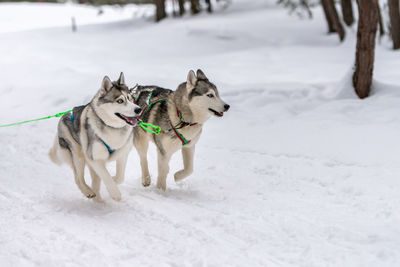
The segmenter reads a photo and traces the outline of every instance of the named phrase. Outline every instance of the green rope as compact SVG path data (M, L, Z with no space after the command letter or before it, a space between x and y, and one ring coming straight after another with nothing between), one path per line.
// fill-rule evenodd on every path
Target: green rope
M19 122L9 124L1 125L0 126L1 127L7 127L14 126L18 125L32 122L37 121L48 119L55 117L60 117L65 114L68 113L72 112L72 110L69 110L67 111L48 116L40 118L30 120Z
M8 124L0 125L0 127L7 127L19 125L32 122L48 119L55 117L60 117L64 115L65 114L72 112L72 110L69 110L67 111L44 117L30 120L19 122ZM161 127L148 123L147 123L140 121L139 124L144 130L155 134L158 135L161 133Z
M159 135L161 132L161 127L148 123L147 123L140 121L139 124L140 127L144 130L148 132L155 133L153 134Z

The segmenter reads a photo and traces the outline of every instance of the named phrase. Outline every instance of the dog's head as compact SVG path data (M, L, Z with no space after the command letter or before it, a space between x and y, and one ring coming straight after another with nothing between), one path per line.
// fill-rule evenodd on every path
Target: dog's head
M138 123L137 118L141 112L141 108L137 105L133 103L133 99L130 90L125 83L124 73L121 73L119 79L116 81L112 82L108 76L105 76L102 82L101 87L93 100L93 107L100 118L108 125L115 128L121 128L127 125L135 126Z
M207 118L213 115L218 117L222 117L224 112L229 110L230 106L221 99L217 88L214 84L210 82L204 73L199 69L197 71L197 77L193 70L190 70L187 77L186 88L188 95L188 99L192 110L198 114L202 114Z

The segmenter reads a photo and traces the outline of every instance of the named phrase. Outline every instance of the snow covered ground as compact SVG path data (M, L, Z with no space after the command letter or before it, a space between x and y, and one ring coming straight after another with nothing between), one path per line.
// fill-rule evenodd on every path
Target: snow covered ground
M116 79L121 70L130 84L156 84L173 89L184 80L189 69L201 68L218 87L224 100L231 105L231 110L222 118L212 118L206 125L196 151L194 175L176 185L171 174L182 166L179 153L172 158L167 192L155 189L156 154L153 146L149 154L153 185L146 189L141 186L138 158L134 150L130 155L126 182L120 186L123 195L120 203L112 201L104 191L105 203L95 203L83 197L74 183L72 173L67 167L54 166L46 156L56 132L57 119L49 120L0 130L0 266L304 266L371 267L400 266L400 104L399 52L390 51L386 38L377 46L374 91L372 96L364 100L357 99L352 92L350 78L354 55L356 29L348 29L346 41L341 45L335 36L328 36L320 9L314 9L315 20L302 20L291 15L272 1L234 0L231 7L211 15L203 14L196 17L170 18L156 25L145 17L150 8L131 6L116 13L113 7L105 7L105 17L95 15L98 9L67 4L0 4L0 25L0 111L0 123L13 122L57 113L88 102L97 90L104 74ZM70 27L70 13L77 14L78 32L72 33ZM21 9L29 15L21 16Z

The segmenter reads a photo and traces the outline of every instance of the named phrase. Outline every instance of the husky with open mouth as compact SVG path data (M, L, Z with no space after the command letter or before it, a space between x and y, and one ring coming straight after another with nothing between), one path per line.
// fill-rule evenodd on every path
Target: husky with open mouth
M64 163L68 163L73 170L76 184L83 194L88 198L95 198L100 200L100 189L101 179L104 183L107 190L112 198L118 202L121 198L121 194L116 184L123 183L127 158L132 147L133 129L138 123L138 117L142 110L139 106L133 103L131 92L126 85L123 73L120 74L119 80L113 82L106 76L103 80L100 88L90 103L83 106L75 107L72 112L62 116L58 125L58 130L53 147L49 150L49 155L52 161L58 164ZM112 177L106 168L106 162L116 161L116 176ZM84 170L86 165L88 166L92 180L92 185L90 188L86 183L84 177Z
M142 108L140 119L145 122L160 126L162 130L161 134L157 135L147 132L139 127L134 128L134 145L137 150L140 157L142 172L142 182L143 186L149 186L151 182L148 166L147 157L147 153L149 141L153 141L157 147L158 157L158 172L157 187L166 191L166 180L169 169L169 161L171 157L176 151L181 150L183 158L183 169L174 174L175 181L179 181L190 175L193 171L193 162L195 146L199 139L202 131L203 124L212 116L221 117L231 107L221 99L216 86L208 80L206 76L201 70L197 70L197 75L191 70L187 77L187 81L179 85L176 91L162 88L155 86L138 86L133 95L137 104Z

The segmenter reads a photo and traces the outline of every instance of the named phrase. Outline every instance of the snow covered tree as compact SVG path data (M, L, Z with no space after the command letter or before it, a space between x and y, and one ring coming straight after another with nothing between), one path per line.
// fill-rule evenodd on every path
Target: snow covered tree
M357 35L355 70L353 76L353 85L356 93L360 98L364 98L369 95L372 82L375 48L375 44L376 34L379 16L378 11L378 4L377 0L357 0L359 15Z
M390 31L393 42L393 49L399 49L400 47L400 15L399 4L399 0L388 0L388 4L390 21Z

